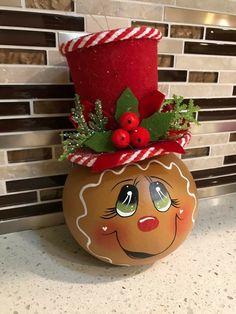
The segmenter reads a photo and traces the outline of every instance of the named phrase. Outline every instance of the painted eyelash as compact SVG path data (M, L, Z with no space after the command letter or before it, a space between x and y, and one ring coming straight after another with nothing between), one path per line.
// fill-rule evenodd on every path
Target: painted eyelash
M177 199L171 199L171 206L176 207L174 208L179 208L180 207L179 204L180 206L180 201Z
M109 219L113 218L118 215L116 211L116 208L108 208L105 210L105 214L100 217L104 219Z

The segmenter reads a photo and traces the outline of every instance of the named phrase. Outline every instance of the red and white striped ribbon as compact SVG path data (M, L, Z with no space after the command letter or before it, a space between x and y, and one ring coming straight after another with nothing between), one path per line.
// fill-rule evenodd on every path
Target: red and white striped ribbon
M134 151L132 150L128 151L121 155L118 164L122 165L147 159L158 155L162 155L168 153L162 148L149 147ZM101 155L99 154L82 152L80 151L81 152L70 154L67 158L67 159L74 163L85 166L90 167L92 167L97 160ZM179 144L184 148L189 142L191 138L191 133L186 133L185 135L175 141Z
M143 39L145 38L154 39L158 41L162 38L161 32L157 29L149 27L142 26L140 27L134 27L136 28L131 27L127 28L104 31L93 34L86 35L82 37L70 40L64 43L60 46L60 50L63 56L70 52L82 48L89 47L97 45L130 39Z

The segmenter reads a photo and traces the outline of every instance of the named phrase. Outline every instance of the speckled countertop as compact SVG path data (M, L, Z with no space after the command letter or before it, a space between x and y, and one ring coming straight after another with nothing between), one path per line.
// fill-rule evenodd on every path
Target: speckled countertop
M167 313L196 314L221 313L230 314L236 313L236 193L231 195L200 202L200 213L194 231L179 249L164 259L149 267L118 267L105 264L95 259L80 249L69 233L65 225L38 230L20 232L0 236L0 314L42 314L47 313L54 314L67 313L71 314L78 313L141 313Z

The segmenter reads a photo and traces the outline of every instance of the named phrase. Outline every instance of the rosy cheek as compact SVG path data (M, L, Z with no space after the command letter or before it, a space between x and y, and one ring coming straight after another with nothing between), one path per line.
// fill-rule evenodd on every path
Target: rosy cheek
M178 223L178 230L177 228L178 235L186 235L192 228L192 210L188 209L182 207L178 209L177 214L179 218Z
M95 231L94 229L93 237L95 240L97 244L101 244L101 245L105 243L106 247L108 247L112 248L112 245L114 248L114 242L117 242L116 235L116 231L118 235L119 234L123 234L124 230L124 226L120 225L122 224L114 221L105 220L103 221L102 221L97 225Z

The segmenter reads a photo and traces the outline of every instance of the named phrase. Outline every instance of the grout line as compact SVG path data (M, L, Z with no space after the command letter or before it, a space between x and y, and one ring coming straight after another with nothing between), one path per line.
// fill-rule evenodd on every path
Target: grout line
M202 40L206 40L206 28L208 27L204 27L203 30L203 36Z
M30 103L30 107L29 105L30 109L30 115L33 115L34 113L34 108L33 101L31 98Z
M3 189L1 194L0 195L1 196L8 194L7 193L6 184L5 180L0 180L0 183Z
M36 190L37 198L37 202L40 202L41 201L40 196L40 190Z

